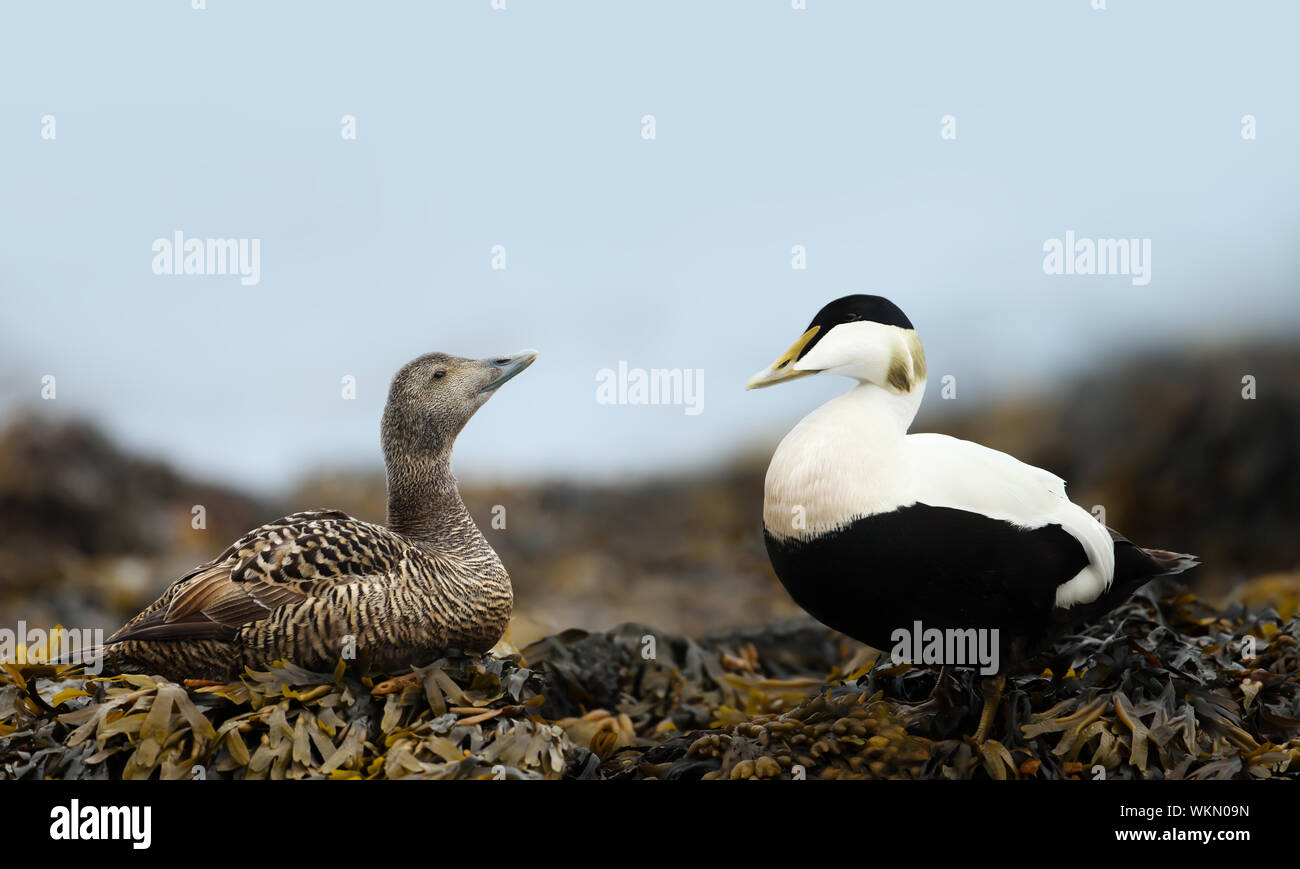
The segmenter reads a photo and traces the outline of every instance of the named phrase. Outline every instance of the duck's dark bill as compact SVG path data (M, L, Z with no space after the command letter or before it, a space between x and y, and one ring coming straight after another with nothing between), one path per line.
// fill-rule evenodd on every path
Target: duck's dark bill
M537 357L537 351L528 350L511 356L486 359L479 361L483 365L500 369L500 374L484 387L480 392L488 392L493 391L528 367Z

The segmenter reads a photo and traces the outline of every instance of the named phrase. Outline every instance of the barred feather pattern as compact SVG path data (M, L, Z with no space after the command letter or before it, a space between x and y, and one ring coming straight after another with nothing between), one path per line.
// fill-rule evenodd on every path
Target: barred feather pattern
M120 671L154 673L176 678L232 679L246 667L262 669L284 658L309 669L328 670L351 652L377 670L394 671L431 660L449 648L483 652L498 642L509 621L513 598L509 575L457 497L452 509L443 512L433 533L418 538L329 509L295 513L247 533L216 558L179 578L153 603L108 640L110 660Z

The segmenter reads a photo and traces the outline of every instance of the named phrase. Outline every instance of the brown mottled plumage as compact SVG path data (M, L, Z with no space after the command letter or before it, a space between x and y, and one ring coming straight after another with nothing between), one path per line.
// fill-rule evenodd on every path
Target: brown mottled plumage
M247 666L265 669L273 660L286 659L309 669L330 670L350 647L376 669L394 670L431 660L447 648L484 652L496 643L507 627L513 600L509 575L465 509L449 467L454 437L497 387L531 364L536 354L527 352L511 357L478 361L431 353L404 366L394 378L383 417L382 435L388 478L388 527L364 522L337 511L321 510L296 513L251 531L210 562L185 574L106 642L108 657L121 671L155 673L175 678L231 679Z

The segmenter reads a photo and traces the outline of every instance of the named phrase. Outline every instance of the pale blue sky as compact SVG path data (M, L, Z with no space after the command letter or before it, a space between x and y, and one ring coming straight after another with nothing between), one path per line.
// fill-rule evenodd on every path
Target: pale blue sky
M1146 345L1294 330L1300 318L1300 114L1297 4L1110 0L1106 12L1071 2L850 3L813 0L800 12L784 0L613 3L464 0L416 4L253 3L212 0L202 12L174 2L5 3L0 12L0 407L94 417L125 443L210 477L269 490L317 467L378 462L378 416L392 371L428 349L481 357L535 346L541 359L487 404L457 446L460 476L618 475L698 466L745 447L767 444L843 383L809 381L749 394L742 384L786 347L824 302L849 292L878 292L898 302L922 331L933 374L956 373L962 402L983 402ZM153 276L152 242L182 229L188 236L260 238L262 283L245 288L236 277ZM596 404L596 372L622 360L633 366L704 369L704 412ZM1044 275L1042 244L1070 230L1082 237L1151 238L1153 280ZM38 401L41 374L58 376L58 400ZM339 399L342 375L358 377L358 400ZM807 245L808 269L789 268L793 244ZM508 269L490 269L492 245L506 245ZM1257 116L1258 140L1241 139L1241 117ZM940 139L942 115L957 117L957 140ZM357 117L357 141L340 137L342 115ZM657 139L640 137L644 114L656 116ZM56 117L57 139L41 139L43 115Z

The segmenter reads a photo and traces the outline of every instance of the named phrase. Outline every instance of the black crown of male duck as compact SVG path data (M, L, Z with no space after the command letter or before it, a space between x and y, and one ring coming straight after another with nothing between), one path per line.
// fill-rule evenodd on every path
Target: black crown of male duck
M817 374L843 375L855 381L851 389L807 415L781 440L766 474L763 521L766 545L775 572L794 600L818 620L877 649L891 649L895 630L912 630L915 622L941 630L998 629L1004 671L1068 629L1113 609L1150 578L1181 572L1197 563L1193 556L1137 547L1067 498L1063 479L985 446L939 434L907 434L924 394L927 371L922 344L908 317L889 300L875 295L850 295L825 305L787 352L748 382L750 390Z
M454 441L469 419L502 385L533 363L537 353L528 350L512 356L477 360L436 353L421 356L400 369L392 381L380 428L388 483L388 526L367 523L335 510L300 511L248 532L213 560L185 574L106 642L109 661L121 671L166 675L172 678L231 679L248 667L263 669L282 658L309 669L330 670L350 646L375 669L392 671L428 661L449 648L484 652L497 643L507 626L514 600L509 575L464 506L449 465Z

